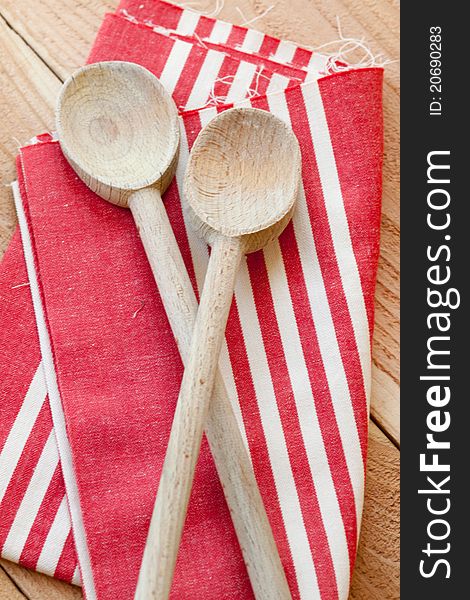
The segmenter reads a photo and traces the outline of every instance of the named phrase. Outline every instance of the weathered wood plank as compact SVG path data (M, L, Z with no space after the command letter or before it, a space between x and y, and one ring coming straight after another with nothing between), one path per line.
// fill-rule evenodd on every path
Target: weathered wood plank
M69 0L37 1L33 4L27 0L2 0L0 11L3 16L8 22L40 56L61 79L65 79L70 73L84 63L92 41L106 12L115 9L118 0Z
M45 575L26 569L20 566L4 560L0 560L0 565L9 576L15 583L25 597L31 600L80 600L82 597L81 589Z
M364 510L359 549L350 594L350 600L396 600L400 597L399 582L400 562L399 550L400 528L399 515L400 511L399 498L399 452L376 426L371 425L369 439L369 452Z
M25 600L26 596L20 592L13 581L3 569L0 564L0 600Z
M15 159L19 147L37 133L53 126L53 109L60 82L0 16L0 79L2 124L0 131L0 255L4 253L16 222L11 191L7 185L16 178Z

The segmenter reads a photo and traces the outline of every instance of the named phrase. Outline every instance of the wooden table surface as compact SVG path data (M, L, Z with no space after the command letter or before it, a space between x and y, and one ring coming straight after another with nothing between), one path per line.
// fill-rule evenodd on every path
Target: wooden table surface
M399 598L399 452L398 333L399 193L399 71L398 66L399 0L226 0L219 18L239 24L244 22L236 8L240 7L247 20L260 15L273 3L274 8L253 25L264 32L305 45L316 46L337 38L336 15L340 18L343 35L365 39L375 54L382 53L394 62L386 67L384 93L385 149L381 257L378 277L373 355L373 385L367 482L364 514L357 561L350 595L350 599L383 600ZM15 178L14 160L19 146L38 133L53 128L53 108L61 82L84 61L106 11L115 9L118 0L27 0L0 0L0 257L6 248L16 223L11 192L7 185ZM81 590L5 561L0 561L0 600L65 600L81 598ZM200 9L216 6L214 1L201 0Z

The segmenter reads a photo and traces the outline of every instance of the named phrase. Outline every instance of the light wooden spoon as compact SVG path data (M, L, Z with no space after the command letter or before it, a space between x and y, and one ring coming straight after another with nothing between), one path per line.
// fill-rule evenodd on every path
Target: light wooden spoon
M214 382L237 272L242 256L263 247L280 234L290 219L300 183L301 160L298 142L291 129L281 120L267 112L253 109L233 109L222 113L210 122L199 134L191 151L184 186L184 194L189 206L190 216L197 230L211 246L212 250L192 339L190 355L183 378L152 520L158 530L154 552L156 578L151 584L152 599L165 600L169 593L203 430Z
M177 112L173 102L158 80L147 70L133 63L108 62L91 65L79 70L64 84L57 107L57 128L62 149L69 162L83 181L101 196L112 203L131 208L183 361L187 362L197 309L197 301L161 198L176 168L179 131ZM214 395L207 418L205 430L229 507L255 595L258 600L287 600L291 597L248 454L221 376L217 373ZM141 571L139 588L135 596L141 600L149 598L155 569L154 549L156 532L152 521Z
M179 141L179 126L176 106L156 77L146 69L134 63L113 61L92 64L79 69L64 83L59 97L56 122L61 148L69 162L86 185L106 200L137 212L145 204L159 201L174 176L177 164Z

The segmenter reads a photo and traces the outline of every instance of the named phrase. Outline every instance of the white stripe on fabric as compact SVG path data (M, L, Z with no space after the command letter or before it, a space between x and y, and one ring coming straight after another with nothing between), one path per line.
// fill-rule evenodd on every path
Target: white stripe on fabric
M278 241L266 246L264 254L277 322L280 334L303 440L325 530L336 576L343 573L347 575L346 580L337 581L340 599L347 597L349 586L349 557L345 529L330 468L313 396L309 377L293 307L286 274Z
M229 356L227 341L224 339L219 358L219 370L222 376L228 396L234 412L236 419L250 462L252 464L252 459L249 447L247 436L237 392L234 374L232 368Z
M226 96L226 103L228 104L240 101L246 97L252 83L257 67L255 64L242 61L238 66L237 71L229 88L229 90Z
M297 46L287 41L281 40L275 52L271 57L276 61L284 64L291 63L297 49Z
M193 46L192 44L179 40L175 40L162 72L159 77L160 81L164 86L170 95L172 95Z
M205 58L185 107L185 110L190 110L198 108L204 105L208 99L215 80L217 79L219 73L223 62L225 58L225 54L219 51L209 50Z
M214 24L213 28L210 34L207 39L213 43L217 43L222 44L226 43L229 37L233 27L232 24L222 21L216 20Z
M277 73L273 73L270 81L268 85L266 93L271 94L285 90L289 85L291 80L289 78Z
M203 286L209 257L207 245L194 231L187 219L186 211L183 210L183 214L187 236L198 290L201 291ZM184 177L189 156L189 148L183 121L180 121L180 153L175 176L180 197L182 204L184 204L183 193L184 181ZM215 108L207 111L213 114L217 114Z
M79 566L76 567L71 581L72 584L77 586L81 586L81 579Z
M364 467L360 441L347 379L338 343L332 316L319 263L304 191L302 185L293 218L293 224L309 300L310 309L316 330L319 347L335 414L345 454L347 466L353 489L358 525L361 520L363 495ZM290 117L284 95L278 94L269 98L271 111L290 125Z
M315 152L321 184L336 256L348 307L351 318L360 359L367 401L369 409L371 377L371 358L370 335L364 296L351 239L333 148L318 82L312 82L301 87L305 104L307 108L308 122Z
M250 53L254 53L258 52L264 40L265 36L262 32L251 29L247 29L243 42L236 48L244 52Z
M273 475L287 537L294 565L301 598L308 599L320 598L315 567L304 523L298 494L289 458L288 451L265 350L245 258L241 263L235 290L235 295L249 364L264 433L267 445L270 463Z
M194 32L198 24L201 14L196 12L188 10L183 10L176 29L176 33L183 35L191 36Z
M310 77L307 77L308 80L316 79L327 74L327 69L329 57L317 53L313 53L310 59L307 67Z
M71 515L76 550L81 567L82 579L86 595L88 600L96 600L96 595L92 571L79 498L78 488L73 467L72 455L67 434L64 415L54 365L54 361L48 332L42 305L29 230L17 181L12 186L29 280L41 352L49 400L57 443L59 451L64 479Z
M0 502L1 502L7 489L19 460L36 421L38 415L45 401L47 393L44 372L42 363L40 362L37 368L20 409L13 424L3 447L0 453ZM53 471L50 476L52 477Z
M52 524L45 539L37 565L37 569L49 575L54 575L58 563L67 538L71 530L71 525L66 496L64 496L60 504Z
M360 441L347 379L328 300L316 250L315 242L310 225L309 216L304 192L302 188L293 222L304 277L306 282L310 308L317 333L317 338L339 431L343 446L354 495L358 528L361 520L364 488L364 476L365 466L363 462Z
M52 430L41 453L27 488L5 541L4 552L12 556L20 556L40 507L43 501L50 482L50 477L43 477L44 473L53 473L59 462L59 458L54 431Z

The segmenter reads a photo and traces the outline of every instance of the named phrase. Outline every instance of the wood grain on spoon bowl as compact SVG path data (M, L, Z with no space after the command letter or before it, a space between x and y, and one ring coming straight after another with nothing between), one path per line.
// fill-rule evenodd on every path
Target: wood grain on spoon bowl
M297 195L300 181L301 159L298 141L291 129L277 117L263 110L244 108L228 110L220 114L201 131L192 148L184 183L184 195L193 226L208 243L212 244L219 233L229 237L242 237L245 244L244 252L255 252L280 235L290 219Z
M145 68L133 63L116 61L88 65L78 70L65 82L59 97L56 116L56 121L60 144L66 157L82 180L94 191L107 200L121 206L127 206L129 197L134 191L152 186L157 188L162 195L174 176L179 139L178 114L173 101L157 78Z

